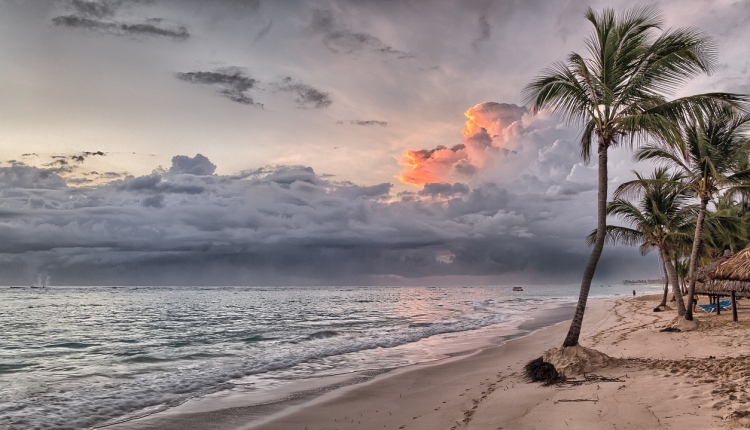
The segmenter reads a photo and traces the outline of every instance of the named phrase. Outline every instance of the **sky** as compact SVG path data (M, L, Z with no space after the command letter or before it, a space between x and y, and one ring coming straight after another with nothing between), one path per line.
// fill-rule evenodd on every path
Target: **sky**
M448 285L579 282L589 251L584 238L595 227L596 163L584 164L579 157L579 132L549 112L529 113L520 91L541 70L573 51L581 52L590 28L583 15L587 7L625 9L626 1L352 0L303 1L223 0L0 0L0 285L26 285L42 278L54 285ZM711 91L749 92L750 1L656 1L669 27L696 26L715 41L719 65L713 74L692 79L675 96ZM660 277L656 254L642 257L634 247L606 247L594 282ZM629 149L617 149L610 156L610 189L651 167L632 163Z

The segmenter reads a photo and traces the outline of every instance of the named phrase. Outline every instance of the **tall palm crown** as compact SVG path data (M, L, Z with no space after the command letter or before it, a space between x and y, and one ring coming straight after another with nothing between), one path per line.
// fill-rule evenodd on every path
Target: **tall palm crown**
M611 147L644 139L653 134L671 143L678 139L675 124L679 118L711 109L717 105L741 101L741 97L724 93L715 93L686 97L670 101L666 99L688 79L700 73L709 73L715 62L715 51L712 43L697 30L688 28L661 30L663 19L653 7L636 7L617 14L609 8L598 13L590 9L584 15L593 26L593 33L585 42L589 58L571 52L566 61L553 64L523 89L526 101L533 104L532 110L550 109L558 113L568 122L582 126L581 155L588 162L592 151L592 143L595 139L599 166L597 205L597 238L583 275L580 294L573 320L563 346L577 346L590 285L605 241L607 188L607 151Z
M636 160L653 160L676 169L685 176L687 186L698 198L710 200L722 190L735 191L750 190L750 167L747 162L750 155L750 115L727 108L694 119L682 127L680 145L676 146L660 142L651 143L640 148L636 155Z
M748 135L750 128L750 115L725 107L713 112L709 112L693 117L681 126L681 146L671 146L664 142L656 142L642 147L636 154L637 160L654 160L676 169L685 176L686 185L700 200L700 208L696 225L690 261L689 277L690 279L689 294L694 294L695 282L693 275L696 268L704 222L708 203L721 191L732 193L750 190L750 169L747 164L750 153L750 139ZM690 307L685 315L686 319L692 320L692 311Z
M632 227L607 226L607 240L632 245L639 245L643 256L653 248L672 249L674 244L685 237L695 213L694 208L688 205L689 199L678 185L683 178L680 172L669 172L666 168L662 167L655 170L648 179L635 171L637 179L623 184L615 191L615 199L607 205L607 213L618 217ZM638 198L638 202L634 203L622 196L626 194Z
M524 88L524 98L533 104L534 113L547 107L556 110L567 122L582 125L581 154L586 161L590 158L592 141L595 135L600 144L615 145L654 133L674 138L673 119L684 117L688 113L711 107L713 100L733 102L738 97L724 93L710 93L668 101L667 97L679 88L684 82L700 73L710 73L715 63L715 50L712 42L697 30L689 28L672 29L660 32L664 20L652 6L631 8L618 16L610 8L598 13L589 8L585 16L594 25L594 32L585 42L590 57L586 58L575 52L570 54L566 62L554 63Z

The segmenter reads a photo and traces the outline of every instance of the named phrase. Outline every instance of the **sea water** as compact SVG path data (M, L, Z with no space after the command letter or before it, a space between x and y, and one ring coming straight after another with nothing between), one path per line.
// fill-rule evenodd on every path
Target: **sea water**
M485 328L516 328L538 307L575 302L578 286L523 286L524 291L513 291L511 285L486 287L106 287L0 288L0 429L60 429L97 427L172 408L190 399L238 389L262 397L264 390L305 380L360 371L376 372L441 358L461 348L460 339ZM590 297L630 294L633 285L594 285ZM639 292L658 292L659 286L635 286Z

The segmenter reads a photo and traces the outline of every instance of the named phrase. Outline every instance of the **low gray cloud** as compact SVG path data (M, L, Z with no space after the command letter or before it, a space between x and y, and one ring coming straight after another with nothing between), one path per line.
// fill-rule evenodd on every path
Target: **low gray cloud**
M365 32L354 31L341 24L336 18L332 10L328 9L313 9L310 24L310 29L314 32L322 35L324 44L330 51L340 54L349 54L364 50L395 57L401 59L413 57L413 55L407 52L393 48L385 43L380 38Z
M435 198L441 197L446 198L463 195L469 193L470 189L466 184L458 183L428 183L424 185L423 189L418 192L418 195L423 196L429 196Z
M118 12L126 6L135 6L153 3L153 0L70 0L59 2L63 9L73 13L64 13L52 19L53 24L63 27L86 29L108 34L118 35L171 37L177 39L186 39L191 36L186 27L181 25L167 25L163 19L154 17L144 18L142 22L133 22L132 17L127 20L118 19Z
M263 104L256 102L248 92L252 89L258 87L259 81L246 75L241 69L232 67L220 69L215 71L202 71L178 73L175 76L179 79L190 83L208 85L216 87L219 94L237 103L263 108Z
M113 16L117 3L113 2L109 2L85 0L72 0L70 4L79 14L90 17L101 18L109 17Z
M277 91L294 93L296 96L295 100L299 108L324 108L328 107L333 103L328 93L321 91L303 83L298 82L290 77L283 77L278 83L274 83L273 86Z
M433 183L418 192L392 196L392 183L361 185L323 175L306 166L270 166L248 170L235 175L216 175L215 166L207 157L177 155L168 169L155 169L151 174L125 177L105 184L76 186L51 170L21 165L0 168L0 267L7 275L4 282L24 284L39 273L50 274L58 284L257 284L369 284L445 276L522 276L534 281L575 279L589 254L583 238L593 226L593 199L587 197L565 211L555 210L567 196L551 196L544 191L520 193L495 183L461 184ZM586 174L572 174L577 181L590 182ZM636 250L626 262L630 265L639 258Z
M179 155L172 158L172 164L169 170L169 174L184 174L206 176L214 174L217 166L214 164L206 157L201 154L198 154L193 157Z
M105 21L81 16L71 15L54 17L52 21L55 25L64 27L88 29L110 34L121 35L132 35L163 36L181 39L187 39L191 35L183 25L175 28L163 27L150 22L138 23L130 23L109 21Z
M249 76L243 69L236 67L227 67L216 70L206 71L183 72L174 74L178 79L195 84L209 85L216 88L217 93L237 103L263 108L264 104L255 101L252 91L261 89L262 84L259 80ZM291 77L284 77L278 81L268 84L274 92L294 94L297 107L302 109L309 108L319 109L328 107L333 103L329 94L304 83L297 81Z

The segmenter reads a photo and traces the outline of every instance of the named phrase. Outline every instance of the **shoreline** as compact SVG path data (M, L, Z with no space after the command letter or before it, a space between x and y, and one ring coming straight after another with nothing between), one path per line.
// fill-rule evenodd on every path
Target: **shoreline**
M521 371L525 363L560 343L568 328L566 321L559 322L471 354L397 369L362 383L336 389L251 422L236 408L162 418L163 420L138 423L137 429L178 428L188 429L227 428L250 430L301 430L450 429L454 430L607 428L628 429L664 429L679 428L706 429L750 427L750 317L750 307L739 306L740 323L731 323L731 313L697 315L698 329L688 332L660 332L661 328L672 325L676 319L676 311L651 312L660 295L589 300L580 343L619 360L592 372L599 376L587 381L578 375L573 383L545 387L524 381Z
M322 397L343 395L346 390L368 384L404 372L408 372L426 366L440 366L451 361L462 360L488 349L501 347L511 340L526 337L545 327L569 321L574 309L574 303L557 303L533 309L530 316L515 327L486 327L482 329L450 334L473 333L473 341L476 346L445 353L443 358L413 364L394 368L378 369L352 374L345 374L324 378L328 383L323 385L319 383L312 388L300 380L293 386L297 389L283 391L270 401L252 402L252 396L238 394L229 399L223 398L202 398L192 399L176 407L141 417L96 427L111 430L184 429L249 429L313 404ZM482 333L479 337L474 332Z

